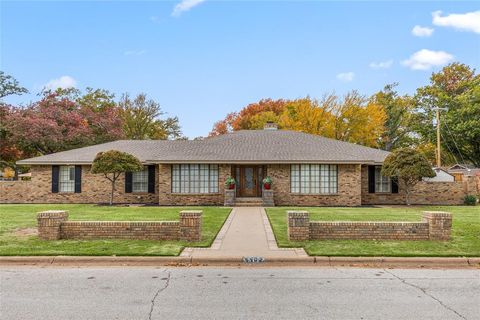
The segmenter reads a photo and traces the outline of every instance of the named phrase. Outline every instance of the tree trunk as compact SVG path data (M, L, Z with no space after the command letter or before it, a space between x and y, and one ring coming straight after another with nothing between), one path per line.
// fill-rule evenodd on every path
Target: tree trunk
M110 198L110 206L114 205L113 204L113 200L115 187L115 182L113 179L112 184L112 188Z

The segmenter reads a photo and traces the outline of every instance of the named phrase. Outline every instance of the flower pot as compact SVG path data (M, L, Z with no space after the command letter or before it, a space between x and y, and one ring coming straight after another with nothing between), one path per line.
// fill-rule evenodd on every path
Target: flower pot
M235 184L230 184L228 187L228 189L233 190L235 188Z
M264 184L264 189L266 190L270 190L271 188L271 184Z

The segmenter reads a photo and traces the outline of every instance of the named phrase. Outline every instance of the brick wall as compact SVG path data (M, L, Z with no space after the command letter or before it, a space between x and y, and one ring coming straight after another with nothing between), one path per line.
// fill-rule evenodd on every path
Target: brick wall
M172 189L171 164L159 164L159 179L158 183L159 193L159 197L158 204L163 205L224 205L224 182L226 177L231 174L231 165L219 164L219 177L218 186L219 192L210 194L188 194L172 193Z
M338 193L334 195L310 194L294 194L290 192L290 165L267 165L267 173L273 180L272 188L274 196L274 202L276 206L361 206L361 169L360 165L338 165Z
M428 182L420 181L414 188L410 196L411 204L440 205L454 205L463 204L467 189L470 188L468 182ZM361 185L361 200L362 205L396 204L405 204L405 193L399 185L399 193L368 193L368 166L362 166Z
M424 212L422 222L371 222L335 221L331 222L327 221L310 221L308 212L304 211L287 211L288 223L288 233L289 239L294 241L313 240L338 240L342 239L365 240L449 240L451 235L452 217L450 213L440 212Z
M48 240L71 239L85 240L98 239L125 239L148 240L174 240L197 241L201 241L202 211L180 211L180 221L68 221L68 213L65 211L45 211L37 214L39 236L41 239Z
M102 174L91 174L91 167L86 165L82 167L82 178L81 193L51 193L52 172L51 166L32 166L31 169L32 176L31 181L22 181L0 182L0 203L105 203L109 201L111 189L111 183ZM155 194L151 193L125 193L125 178L123 174L118 178L115 185L116 189L114 199L114 203L137 203L158 204L158 167L157 169Z

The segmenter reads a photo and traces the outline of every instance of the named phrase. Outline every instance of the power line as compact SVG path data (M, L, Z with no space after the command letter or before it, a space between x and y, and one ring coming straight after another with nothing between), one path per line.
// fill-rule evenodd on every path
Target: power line
M448 132L452 138L452 139L454 143L455 148L457 149L458 153L460 156L462 160L462 163L465 163L465 161L461 152L457 145L456 140L453 134L449 128L449 127L445 118L445 115L443 116L445 125L448 131Z
M447 141L443 135L444 134L441 134L442 140L443 138L444 143L447 147L447 148L452 156L454 157L456 163L458 163L458 161L454 153L447 142Z

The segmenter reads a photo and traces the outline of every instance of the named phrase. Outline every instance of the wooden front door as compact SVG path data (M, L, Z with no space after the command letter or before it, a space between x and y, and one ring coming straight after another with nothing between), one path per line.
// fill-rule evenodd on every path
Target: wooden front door
M263 178L263 166L246 165L244 166L235 166L233 174L237 182L237 197L261 197L261 182Z

